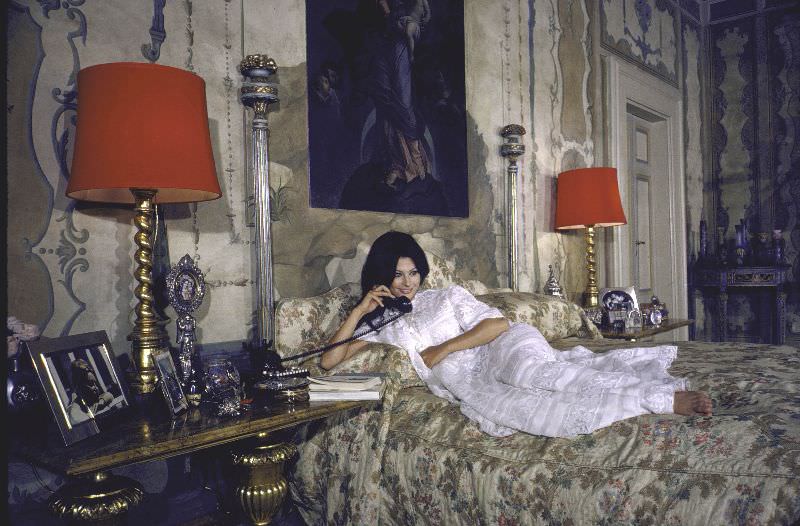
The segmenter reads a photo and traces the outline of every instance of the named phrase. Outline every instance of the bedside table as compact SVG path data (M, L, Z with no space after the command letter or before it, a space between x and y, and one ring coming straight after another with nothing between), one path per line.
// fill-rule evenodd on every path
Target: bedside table
M230 446L219 450L219 455L228 456L235 478L230 481L241 514L255 524L266 524L280 507L287 491L287 483L282 471L284 462L294 457L297 451L293 443L272 439L272 433L375 402L351 401L309 402L292 406L276 406L268 408L255 408L236 417L220 417L202 408L193 408L172 420L161 413L153 415L131 414L112 428L67 447L51 424L47 433L23 429L11 436L10 454L72 479L50 498L49 510L71 524L125 524L128 509L140 504L145 497L141 484L132 479L111 474L112 468L195 453L213 447Z
M640 329L635 331L615 332L605 329L599 329L604 338L615 339L622 339L634 342L639 339L670 331L675 329L693 324L695 320L666 319L660 326L645 326Z

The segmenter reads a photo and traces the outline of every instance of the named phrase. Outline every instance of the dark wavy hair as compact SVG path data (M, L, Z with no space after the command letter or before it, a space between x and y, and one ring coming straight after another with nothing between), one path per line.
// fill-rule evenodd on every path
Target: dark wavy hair
M84 411L99 401L100 389L96 381L89 377L91 370L88 362L83 359L79 358L71 362L72 383L79 403Z
M421 278L420 283L421 285L430 271L429 266L425 253L411 235L395 231L389 231L377 238L373 243L362 269L361 280L362 294L365 295L374 285L384 285L389 287L394 279L398 261L401 257L407 257L413 260Z

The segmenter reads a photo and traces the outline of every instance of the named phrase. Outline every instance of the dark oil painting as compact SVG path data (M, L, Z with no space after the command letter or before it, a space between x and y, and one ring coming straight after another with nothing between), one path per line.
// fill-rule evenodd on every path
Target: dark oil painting
M464 0L307 0L307 56L310 163L310 207L458 217L468 217L468 205L464 56Z

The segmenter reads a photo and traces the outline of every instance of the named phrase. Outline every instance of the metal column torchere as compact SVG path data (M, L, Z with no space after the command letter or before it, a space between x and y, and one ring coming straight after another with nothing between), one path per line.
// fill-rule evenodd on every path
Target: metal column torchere
M255 348L270 347L274 344L274 304L269 171L268 129L267 116L269 105L278 102L278 88L269 78L277 72L277 66L274 60L262 54L247 55L240 64L239 69L244 78L240 92L241 101L244 105L253 109L251 152L249 156L249 169L253 172L256 234L256 282L257 286L256 327L254 332Z
M513 291L518 289L518 276L517 263L518 259L517 226L517 183L518 169L517 160L525 151L525 147L521 141L523 136L526 132L525 128L517 124L509 124L502 129L501 134L506 141L501 147L501 155L509 159L507 175L506 212L506 229L508 253L508 264L509 286Z

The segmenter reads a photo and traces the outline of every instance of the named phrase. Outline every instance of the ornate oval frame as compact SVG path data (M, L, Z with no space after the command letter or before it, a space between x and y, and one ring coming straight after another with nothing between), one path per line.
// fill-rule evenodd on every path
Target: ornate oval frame
M192 258L187 253L179 260L178 264L171 267L166 279L166 283L169 302L179 314L187 314L196 310L202 303L206 288L205 279L203 273L196 265Z

